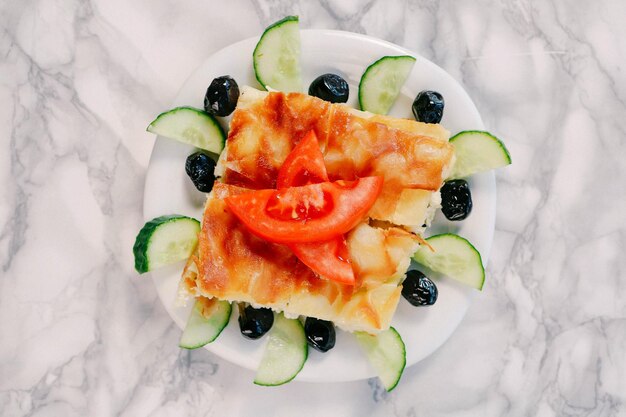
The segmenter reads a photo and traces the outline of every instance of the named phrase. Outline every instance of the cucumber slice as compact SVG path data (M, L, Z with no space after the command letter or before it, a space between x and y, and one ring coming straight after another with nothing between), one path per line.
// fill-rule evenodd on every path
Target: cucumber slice
M387 114L395 101L413 66L416 60L413 56L385 56L380 59L369 66L364 73L361 78L359 86L359 103L361 110L379 114Z
M135 263L135 269L141 274L175 262L189 258L196 246L200 229L200 222L192 218L180 215L169 215L156 218L146 223L137 235L133 248Z
M392 327L373 336L365 332L355 332L356 338L376 372L386 390L390 391L395 388L399 381L406 364L406 352L404 343L398 332Z
M485 273L480 253L469 241L464 238L454 234L441 234L430 237L426 239L429 245L433 247L434 252L429 249L426 245L420 247L413 257L415 261L427 267L436 272L439 272L462 283L479 290L482 290L485 278Z
M218 154L223 150L226 137L224 131L218 121L210 114L202 110L191 107L178 107L160 114L147 128L147 131L197 147L213 153Z
M503 142L488 132L484 131L462 131L451 138L450 143L455 147L456 161L449 179L463 178L475 173L481 172L505 166L511 164L511 158L509 153Z
M298 319L286 319L283 314L281 313L275 315L275 320L269 334L269 339L267 344L255 378L254 383L258 385L269 386L275 386L284 384L292 380L301 371L308 356L308 346L303 326Z
M253 53L253 64L256 78L265 89L270 88L284 92L301 91L302 87L300 64L300 44L299 21L298 16L288 16L267 27L257 44Z
M189 349L194 349L202 347L212 342L217 338L228 323L232 310L230 302L202 297L198 297L192 309L179 343L179 347Z

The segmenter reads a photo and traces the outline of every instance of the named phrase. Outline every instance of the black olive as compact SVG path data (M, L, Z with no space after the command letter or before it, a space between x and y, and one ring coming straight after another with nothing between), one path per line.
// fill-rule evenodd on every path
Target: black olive
M426 277L422 272L415 270L407 271L406 277L402 285L402 295L408 302L414 306L420 306L431 305L436 302L438 295L438 291L436 286L433 281Z
M188 156L185 165L185 169L187 174L199 191L206 192L211 192L215 179L214 175L215 165L216 165L213 159L207 155L199 151Z
M271 329L274 321L274 316L272 310L267 308L262 308L256 309L249 305L244 308L240 305L239 308L239 316L238 320L241 332L244 337L251 339L257 339L261 337Z
M349 87L347 82L343 78L338 75L329 73L317 77L311 84L309 88L309 95L314 96L333 103L343 103L347 102L349 94Z
M305 320L305 332L308 344L315 349L321 352L326 352L334 347L335 343L336 335L334 326L332 322L309 317Z
M412 110L416 120L425 123L439 123L442 119L444 108L444 100L441 94L437 92L425 90L417 94L412 106Z
M226 75L215 78L211 83L206 92L204 102L204 107L207 112L217 116L225 117L231 114L235 110L240 92L236 81L231 77Z
M442 211L447 219L453 221L459 221L468 217L472 209L472 198L468 182L462 179L446 181L442 187L441 186Z

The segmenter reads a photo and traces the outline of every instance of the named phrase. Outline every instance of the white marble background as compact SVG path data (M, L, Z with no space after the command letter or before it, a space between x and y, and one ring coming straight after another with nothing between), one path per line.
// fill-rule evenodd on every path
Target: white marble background
M626 1L400 1L290 1L58 0L4 1L0 2L0 263L0 415L5 416L432 416L626 416L626 234ZM183 81L209 54L233 42L258 34L265 25L287 14L299 14L304 28L334 28L370 34L413 49L446 69L465 86L476 103L489 129L504 138L514 157L514 165L498 173L497 229L489 266L489 281L457 332L437 353L406 371L400 386L388 395L373 380L338 384L295 383L272 390L251 385L252 374L201 350L189 353L176 348L180 333L159 302L151 281L134 274L130 247L142 221L142 189L153 140L143 129L155 114L168 107Z

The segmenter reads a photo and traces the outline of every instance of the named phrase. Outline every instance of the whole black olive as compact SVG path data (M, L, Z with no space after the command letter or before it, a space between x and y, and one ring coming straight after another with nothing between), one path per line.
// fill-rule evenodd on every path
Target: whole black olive
M407 275L402 285L402 295L408 302L414 306L420 306L431 305L436 302L438 295L438 291L436 286L433 281L426 277L422 272L415 270L407 271Z
M271 329L274 321L274 316L272 310L267 308L262 308L256 309L249 305L244 308L239 307L239 322L240 330L243 336L250 339L257 339L261 337Z
M239 88L235 80L231 77L227 75L214 78L206 92L204 102L204 107L207 112L222 117L230 115L235 109L238 101L239 93Z
M468 182L462 179L446 181L441 188L442 212L448 220L455 221L465 220L471 212L472 208L472 198Z
M425 123L440 123L443 115L444 107L444 100L441 94L435 91L430 91L426 90L419 92L413 103L412 108L413 113L416 120Z
M305 332L308 344L315 349L321 352L326 352L334 347L336 336L335 329L333 323L325 320L315 319L317 318L307 317L305 324Z
M199 151L188 156L185 165L185 169L187 174L199 191L205 192L209 192L212 190L215 179L214 175L215 165L216 165L213 159L207 155Z
M341 77L338 75L329 73L317 77L311 84L309 88L309 95L314 96L333 103L343 103L347 102L349 95L349 84Z

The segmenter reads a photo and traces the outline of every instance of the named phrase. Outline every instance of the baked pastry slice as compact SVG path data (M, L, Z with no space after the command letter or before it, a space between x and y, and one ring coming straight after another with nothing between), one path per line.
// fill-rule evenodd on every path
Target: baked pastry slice
M453 162L453 149L447 142L448 132L440 126L368 114L299 93L260 92L250 88L244 88L231 122L229 135L216 172L221 176L222 185L217 183L206 201L197 255L193 257L185 270L181 287L183 293L249 303L282 311L288 316L309 316L332 321L340 328L350 331L360 330L374 332L388 328L395 311L401 290L401 284L412 254L418 249L422 226L429 223L441 184ZM317 135L330 180L350 180L373 175L384 177L383 190L366 218L345 236L357 283L353 286L333 282L318 276L295 256L287 246L267 242L251 234L227 208L224 198L247 189L275 188L279 168L298 141L312 129Z
M227 145L220 158L216 173L224 182L251 188L274 188L278 171L286 157L301 138L310 130L316 131L330 180L349 180L372 175L382 175L385 180L382 193L370 213L370 217L419 230L424 223L424 218L432 218L433 210L428 211L428 206L435 207L439 204L438 190L452 167L454 156L452 147L448 142L449 132L439 124L428 124L358 111L342 104L333 104L305 94L291 93L262 92L249 87L244 87L231 122Z

